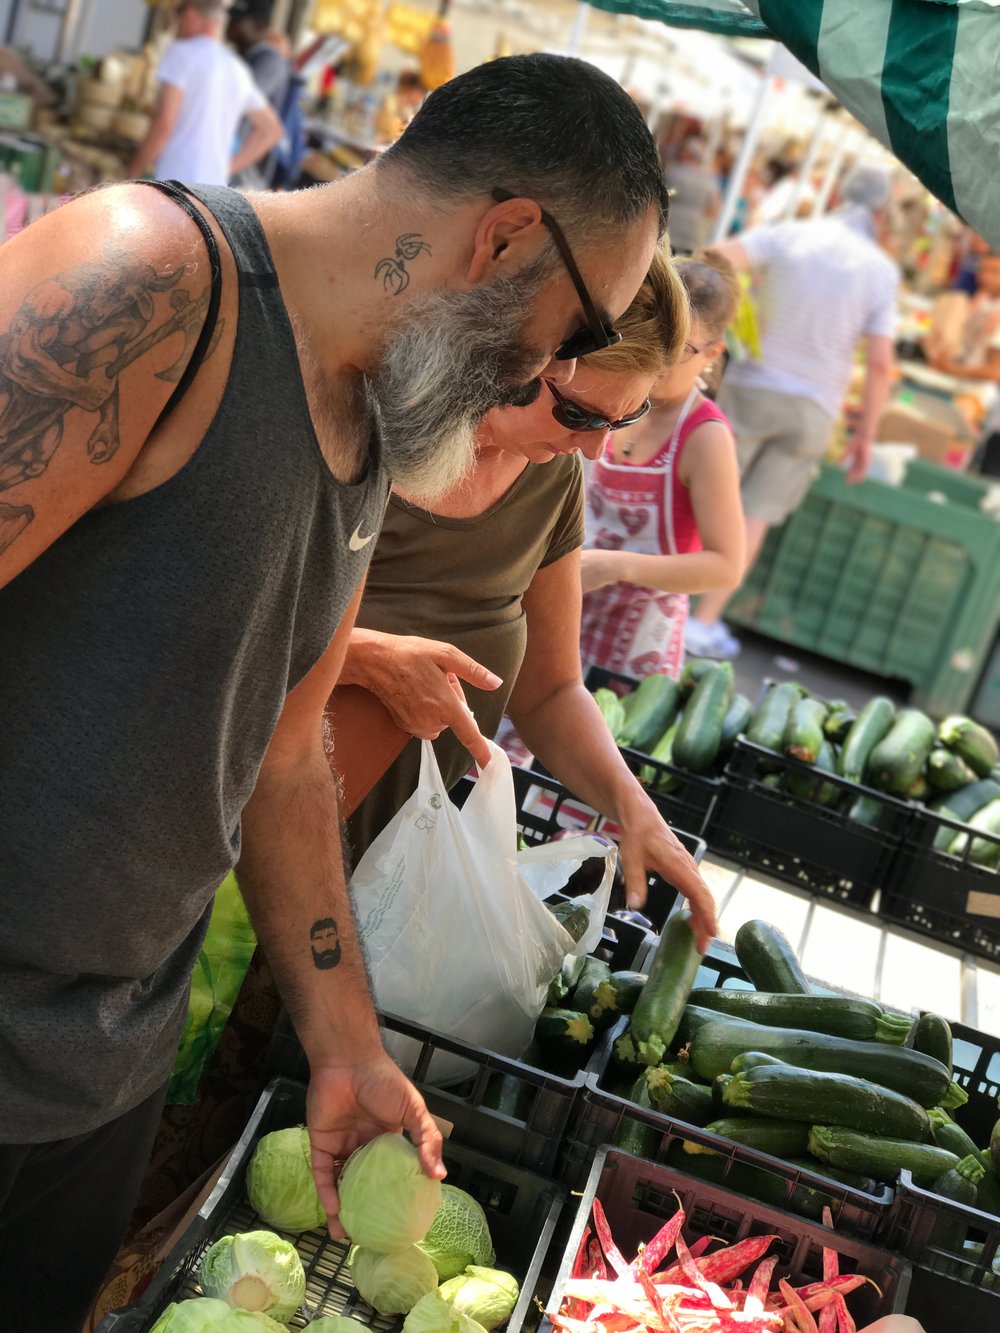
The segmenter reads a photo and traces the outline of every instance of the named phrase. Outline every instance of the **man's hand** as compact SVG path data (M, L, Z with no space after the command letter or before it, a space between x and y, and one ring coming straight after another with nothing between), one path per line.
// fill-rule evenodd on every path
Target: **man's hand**
M629 907L639 910L645 904L647 893L647 875L652 871L677 888L688 901L692 914L692 925L699 951L705 953L718 931L714 900L710 889L701 876L694 859L678 840L647 796L641 794L621 818L620 856L626 885L626 896Z
M356 629L353 633L341 682L361 685L377 695L399 728L422 739L434 740L449 727L482 769L491 757L488 746L466 704L461 679L482 690L494 690L502 683L499 677L450 644L413 636L394 635Z
M870 467L872 450L872 440L855 436L846 447L842 460L847 466L846 479L847 483L852 485L864 480L868 473Z
M327 1212L329 1232L336 1239L345 1236L338 1219L339 1201L336 1182L344 1161L354 1150L381 1133L406 1131L418 1151L425 1174L440 1180L447 1174L441 1156L441 1136L418 1091L384 1052L363 1064L314 1068L312 1072L307 1097L307 1125L310 1139L312 1167L321 1203Z

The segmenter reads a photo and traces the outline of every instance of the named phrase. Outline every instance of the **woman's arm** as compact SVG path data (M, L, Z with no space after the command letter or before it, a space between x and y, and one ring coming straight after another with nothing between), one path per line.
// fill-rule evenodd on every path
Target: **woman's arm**
M579 577L580 551L575 551L537 572L523 599L528 628L526 653L507 710L525 742L553 775L581 799L618 824L622 831L620 845L628 902L638 908L645 903L647 873L654 870L679 889L691 904L699 947L704 951L716 931L714 901L691 856L675 837L657 809L624 762L598 708L582 682L579 654L581 597Z
M695 428L685 446L679 479L689 490L703 550L681 555L648 555L622 551L585 550L582 554L583 591L592 591L614 581L676 593L696 593L737 587L742 577L745 558L744 524L740 499L738 464L732 435L724 424L713 420Z

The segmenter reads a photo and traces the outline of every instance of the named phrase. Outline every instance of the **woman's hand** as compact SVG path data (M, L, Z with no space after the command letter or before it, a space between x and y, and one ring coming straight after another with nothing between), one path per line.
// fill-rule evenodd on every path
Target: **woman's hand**
M614 582L629 582L622 565L628 553L595 549L585 549L580 553L582 589L584 593L591 592Z
M489 761L490 751L466 703L460 680L487 691L500 687L500 678L450 644L422 638L357 629L353 630L341 682L360 685L377 695L401 730L423 739L434 740L449 727L481 768Z
M693 858L676 837L645 793L639 792L621 813L618 821L621 828L620 853L629 908L640 909L645 904L647 893L647 875L655 871L687 899L692 913L692 925L699 951L704 953L717 933L717 922L714 899Z

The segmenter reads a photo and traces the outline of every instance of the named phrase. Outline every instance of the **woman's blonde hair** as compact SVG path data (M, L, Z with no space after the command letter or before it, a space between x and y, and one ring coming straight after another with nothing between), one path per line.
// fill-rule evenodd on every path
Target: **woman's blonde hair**
M608 372L659 375L679 360L687 342L690 330L690 312L688 294L665 244L655 251L649 271L631 305L614 325L622 335L622 342L585 357L586 365Z

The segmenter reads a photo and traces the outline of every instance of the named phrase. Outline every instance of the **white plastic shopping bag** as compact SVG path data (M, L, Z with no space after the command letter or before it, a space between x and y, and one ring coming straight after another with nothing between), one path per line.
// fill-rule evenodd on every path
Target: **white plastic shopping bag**
M431 743L424 741L418 788L364 855L353 876L352 889L359 928L379 1008L469 1043L517 1057L529 1043L549 985L567 954L587 952L598 941L609 899L617 849L586 835L518 853L515 796L509 760L500 748L490 744L491 759L460 810L449 800ZM561 888L583 861L594 855L606 857L605 874L596 892L582 899L591 908L591 928L577 944L540 901ZM443 1085L468 1075L467 1062L436 1054L431 1069L432 1081ZM387 1047L404 1069L412 1069L416 1044L386 1033Z

